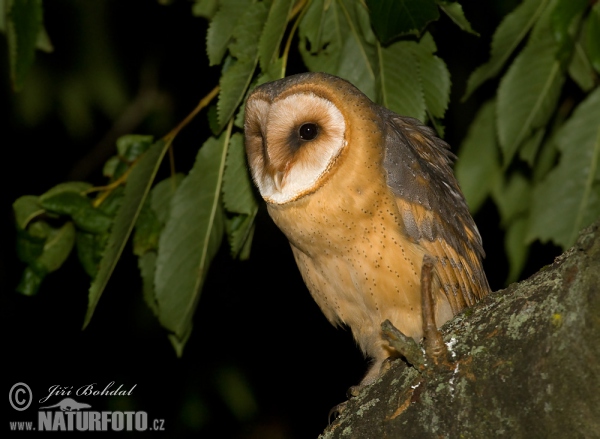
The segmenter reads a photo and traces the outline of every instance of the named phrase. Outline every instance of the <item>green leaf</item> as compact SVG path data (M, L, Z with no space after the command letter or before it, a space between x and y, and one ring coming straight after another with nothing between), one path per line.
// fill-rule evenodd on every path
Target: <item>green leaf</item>
M552 37L539 39L525 48L517 57L500 83L498 91L497 120L498 132L505 165L510 163L519 146L537 129L545 125L553 113L565 78L565 74L555 56L557 44Z
M537 153L546 132L546 130L544 127L536 130L531 137L526 140L520 149L519 156L523 161L527 162L530 167L534 166Z
M263 3L257 3L251 5L247 10L240 25L233 32L234 40L230 46L230 53L239 60L235 61L231 60L231 64L227 69L223 68L223 72L220 81L220 89L217 107L218 133L222 130L242 101L253 77L258 60L258 37L269 11Z
M153 136L149 135L144 135L128 134L118 138L116 142L118 154L127 162L131 162L138 158L142 154L153 144Z
M208 19L212 19L217 11L219 4L219 0L196 0L192 6L192 15L198 17L202 17Z
M247 259L250 249L250 243L254 229L254 220L258 209L258 205L252 187L251 179L247 167L242 135L237 133L232 136L229 147L223 178L222 194L224 207L229 214L225 219L225 229L233 258Z
M147 195L154 179L159 166L170 143L160 140L153 144L150 148L136 164L129 175L125 189L122 202L116 215L99 267L98 272L90 287L88 308L85 318L83 327L85 328L89 323L99 300L104 290L129 237Z
M49 198L61 193L68 192L84 195L87 191L93 187L93 185L89 183L85 182L70 182L60 183L44 193L39 198L41 202Z
M177 189L185 177L183 173L178 173L161 181L155 185L150 194L151 206L159 221L163 225L165 225L170 213L171 201Z
M222 130L234 113L236 109L240 104L250 83L256 67L256 60L254 61L238 61L232 66L221 76L219 98L217 106L218 122L218 133Z
M266 71L271 63L278 58L279 49L287 24L289 15L295 2L291 0L273 0L264 27L263 31L260 37L259 48L259 58L261 70Z
M490 193L493 186L501 174L500 162L495 131L495 102L489 101L483 104L470 126L467 135L460 147L455 168L455 173L466 200L472 213L477 212Z
M561 153L559 164L534 189L530 226L527 238L530 242L537 238L544 242L551 240L564 248L573 244L579 231L600 216L600 123L600 88L596 88L574 111L573 114L558 132L555 141Z
M376 100L375 75L375 71L377 64L376 47L368 43L363 34L361 27L360 22L368 17L368 11L356 3L348 0L339 0L338 2L342 15L340 15L341 21L340 25L345 27L347 33L343 40L338 66L334 74L351 82L372 100ZM358 18L362 15L363 19Z
M521 174L516 172L505 180L497 179L496 183L492 189L492 196L499 211L503 227L508 227L513 221L517 217L525 213L530 209L531 203L531 192L532 190L530 182Z
M342 43L342 34L343 30L340 26L339 17L340 13L337 6L336 2L332 1L325 2L325 0L313 0L309 5L306 12L300 22L299 27L299 49L305 64L310 71L321 71L332 74L337 70Z
M220 245L223 233L223 221L220 200L221 187L230 135L230 128L217 139L211 137L199 151L194 166L177 190L171 203L171 213L160 238L155 277L156 296L159 310L159 320L180 342L191 329L192 319L209 266Z
M587 55L596 72L600 74L600 3L596 3L589 13L585 27L586 43Z
M154 282L156 267L156 263L157 253L154 251L150 251L145 253L138 258L138 266L142 280L143 290L143 296L144 300L155 316L158 316L159 312L156 297Z
M112 218L100 210L93 207L90 199L78 192L65 191L49 195L47 193L39 197L40 205L46 210L57 214L70 216L78 227L85 231L93 233L102 233L108 231L112 223Z
M162 226L153 210L150 208L150 200L148 197L140 212L135 225L133 237L133 253L138 256L141 256L150 251L155 251L158 247L158 242Z
M415 55L419 63L419 75L427 109L434 118L443 118L449 103L451 83L450 74L443 60L437 56L433 55L437 50L431 34L426 33L423 37L416 50Z
M254 221L256 214L255 210L251 215L241 214L225 218L225 228L232 258L237 258L244 259L241 253L244 249L248 240L251 239L254 229Z
M425 120L426 110L425 96L420 81L419 64L414 54L418 49L418 44L410 41L399 41L386 48L380 48L379 53L380 62L379 75L379 81L381 92L381 102L384 106L401 115L414 117L423 121Z
M528 230L528 221L526 217L521 216L513 221L507 229L505 237L505 249L509 263L509 274L506 282L511 283L517 281L527 261L529 251L529 247L525 241L525 237Z
M589 92L594 88L595 84L596 75L592 66L586 55L585 51L581 42L576 42L574 46L573 54L568 70L569 75L574 82L585 92Z
M254 193L251 179L246 162L246 156L244 146L244 139L241 134L237 133L231 137L223 178L222 190L224 207L229 212L249 215L253 214L257 210L258 206Z
M22 89L27 75L34 61L36 45L40 34L43 28L43 15L42 0L6 0L6 6L7 34L12 85L14 90L18 91Z
M207 31L207 53L209 60L209 65L211 66L220 64L226 52L236 26L238 22L245 12L251 3L251 0L221 0L219 9L212 20Z
M434 0L367 0L367 5L370 12L372 26L380 42L384 45L389 43L396 38L405 35L411 34L419 36L429 22L439 19L439 12Z
M16 250L18 258L29 265L32 265L37 258L42 254L46 240L50 227L47 223L40 221L38 222L43 225L49 230L41 236L29 230L25 230L21 229L17 230Z
M299 48L305 64L312 71L320 71L341 77L351 82L371 99L376 100L376 93L374 81L377 67L376 47L367 42L372 39L365 35L365 31L363 23L367 18L368 13L364 7L353 2L343 0L327 2L320 0L315 0L309 7L299 25L300 44Z
M576 16L581 15L586 8L589 0L557 0L555 5L551 13L551 24L555 40L560 43L564 42L571 39L570 31L571 24Z
M254 61L259 55L259 40L261 40L261 34L270 10L264 3L254 3L246 10L240 21L234 30L231 43L229 45L229 51L232 56L240 61Z
M60 268L69 255L75 244L75 229L72 222L66 222L61 228L57 229L52 228L50 233L44 244L43 251L37 260L37 265L42 266L48 274Z
M437 4L452 21L459 26L462 30L475 35L479 36L479 33L473 30L470 23L466 18L461 4L456 1L436 0Z
M76 235L76 246L78 258L85 272L92 278L96 276L102 256L102 252L106 243L106 235L98 235L86 232L78 231Z
M36 295L38 291L45 276L45 273L39 273L30 267L26 267L24 271L20 281L15 291L27 296L31 296Z
M533 25L537 20L548 4L550 0L525 0L512 12L505 17L496 30L492 39L491 46L491 56L489 61L476 69L471 75L468 80L467 87L463 100L465 100L482 84L499 73L510 56L523 40Z
M37 196L26 195L19 198L13 203L13 210L15 214L15 219L17 227L24 230L32 219L44 213L44 209L39 204Z

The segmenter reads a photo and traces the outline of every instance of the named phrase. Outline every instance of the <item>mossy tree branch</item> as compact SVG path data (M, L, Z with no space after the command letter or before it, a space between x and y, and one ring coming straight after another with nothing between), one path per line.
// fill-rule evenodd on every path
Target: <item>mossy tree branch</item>
M454 369L447 372L421 373L400 361L395 362L385 375L350 401L340 418L327 428L320 438L491 438L600 437L600 221L582 231L576 245L527 280L494 293L444 326L442 331L455 363Z

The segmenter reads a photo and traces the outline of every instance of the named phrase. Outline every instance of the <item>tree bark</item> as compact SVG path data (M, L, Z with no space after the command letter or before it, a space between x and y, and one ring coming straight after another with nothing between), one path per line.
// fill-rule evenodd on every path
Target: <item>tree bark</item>
M324 431L320 439L343 438L600 438L600 221L583 231L574 246L529 279L494 293L456 317L442 328L444 340L449 346L454 365L448 371L430 370L420 372L398 359L378 381L350 400L341 416Z

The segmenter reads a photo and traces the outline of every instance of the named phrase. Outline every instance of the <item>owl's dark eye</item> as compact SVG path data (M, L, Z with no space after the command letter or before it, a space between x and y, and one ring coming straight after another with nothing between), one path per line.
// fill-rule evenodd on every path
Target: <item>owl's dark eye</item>
M302 125L301 125L298 132L299 132L300 139L307 141L308 141L312 140L316 138L318 134L318 127L316 124L312 123L306 123Z

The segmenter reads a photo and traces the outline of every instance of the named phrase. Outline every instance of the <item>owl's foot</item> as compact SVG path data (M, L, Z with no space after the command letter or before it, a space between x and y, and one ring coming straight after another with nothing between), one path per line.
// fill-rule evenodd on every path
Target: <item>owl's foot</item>
M331 408L328 415L328 424L331 425L332 420L332 416L334 421L341 415L346 408L348 401L345 401Z
M435 305L433 297L432 285L433 275L433 267L435 260L425 254L421 274L421 287L422 309L422 314L424 341L425 355L428 361L433 367L450 366L448 349L444 342L441 334L435 321Z
M435 368L441 366L450 366L448 351L435 321L435 306L432 289L433 267L435 260L425 255L423 262L421 278L422 316L424 340L424 356L420 347L412 338L407 336L400 331L388 320L384 321L381 326L383 335L393 349L406 359L407 362L418 369L423 369L424 366L431 365Z
M418 344L414 340L413 338L407 336L395 327L389 320L385 320L381 326L383 335L391 347L406 360L409 364L418 369L420 369L425 363L422 351Z

